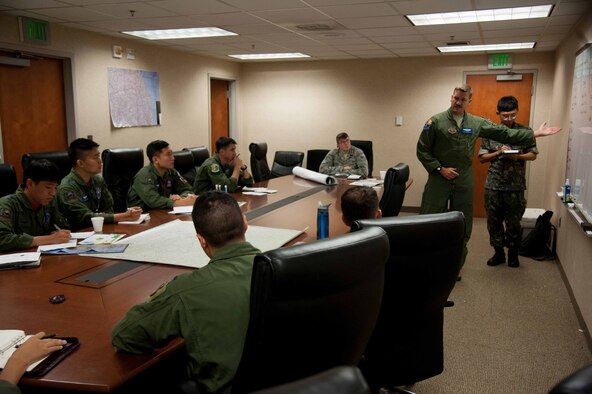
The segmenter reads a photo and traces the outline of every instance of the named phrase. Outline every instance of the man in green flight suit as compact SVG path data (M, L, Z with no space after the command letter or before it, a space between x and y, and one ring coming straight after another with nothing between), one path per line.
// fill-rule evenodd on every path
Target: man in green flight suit
M249 308L251 277L254 258L260 251L245 240L247 221L236 201L227 193L214 191L201 194L193 208L192 217L198 240L202 248L211 259L207 266L189 273L180 275L154 292L146 302L132 307L123 319L114 326L112 333L112 343L118 349L136 354L150 351L163 346L174 338L180 337L184 339L187 352L189 377L197 383L199 392L230 392L232 382L241 358L249 319Z
M216 142L216 153L211 157L204 161L197 172L193 189L197 195L205 191L216 189L216 185L220 185L220 191L233 192L240 186L248 186L253 185L254 181L245 164L236 152L237 143L234 139L227 137L220 137Z
M189 206L194 204L196 198L192 193L191 185L174 169L174 159L173 152L166 141L156 140L148 144L146 151L150 163L142 168L135 176L128 192L127 201L129 206L134 206L139 207L143 210L163 208L171 208L175 206Z
M493 139L500 142L523 146L534 145L534 138L555 134L561 130L556 127L548 127L544 123L538 130L526 129L516 130L508 128L504 125L497 125L483 118L472 115L465 111L471 102L472 90L469 85L464 84L455 87L450 101L451 105L449 109L430 118L425 124L417 144L417 156L429 175L424 190L419 214L438 213L449 211L461 211L465 217L465 244L461 268L465 261L468 251L466 245L471 235L473 214L473 192L474 184L472 164L475 144L478 137Z
M68 150L68 154L72 165L72 170L67 176L63 178L58 189L57 198L58 206L63 215L68 219L70 226L74 230L91 226L91 218L97 216L103 216L106 223L137 220L140 216L141 208L134 208L122 213L114 213L112 196L100 174L102 170L102 162L98 144L90 139L78 138L71 143Z
M359 175L365 178L368 176L368 161L363 151L356 147L352 146L350 139L347 133L341 132L336 137L337 148L330 151L322 161L319 168L320 173L331 175L343 174L352 175Z
M41 245L64 243L69 241L70 233L67 222L60 213L54 198L61 177L58 167L53 163L47 160L35 160L25 168L23 185L17 189L16 193L2 197L0 201L0 252L24 249Z

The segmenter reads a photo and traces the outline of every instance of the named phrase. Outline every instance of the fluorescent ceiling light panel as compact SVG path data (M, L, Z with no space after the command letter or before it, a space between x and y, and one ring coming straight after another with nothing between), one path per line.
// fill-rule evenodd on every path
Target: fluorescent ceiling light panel
M215 27L202 27L200 28L165 29L157 30L124 31L122 33L131 35L151 40L173 39L194 38L219 37L222 36L232 36L238 34Z
M512 50L525 49L529 49L534 48L536 42L526 42L522 43L515 43L497 44L475 45L454 45L438 47L437 48L440 52L445 53L459 52L482 51Z
M512 20L538 18L548 17L552 9L552 5L535 6L497 9L440 13L409 15L405 16L416 26L450 24Z
M229 55L227 56L243 60L257 60L278 59L301 58L307 58L311 56L305 54L299 53L272 53L268 54L246 54Z

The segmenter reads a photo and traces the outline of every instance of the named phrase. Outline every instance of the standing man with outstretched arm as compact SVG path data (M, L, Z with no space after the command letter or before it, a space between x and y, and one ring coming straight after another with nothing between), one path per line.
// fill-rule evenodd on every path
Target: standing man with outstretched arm
M424 190L419 214L438 213L449 211L460 211L464 213L466 223L464 252L460 267L464 264L468 250L466 246L471 234L473 211L473 192L474 184L472 164L475 145L478 137L493 139L500 142L523 146L530 146L534 144L534 138L555 134L562 129L555 127L547 127L544 123L538 130L526 129L516 130L508 128L504 125L497 125L485 119L465 112L472 99L472 88L465 84L454 87L449 109L428 119L423 128L417 144L417 156L428 173L428 179Z

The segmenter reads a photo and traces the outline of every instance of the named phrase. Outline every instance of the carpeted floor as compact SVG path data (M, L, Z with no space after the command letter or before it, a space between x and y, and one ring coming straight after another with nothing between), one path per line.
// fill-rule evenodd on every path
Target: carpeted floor
M545 393L559 380L580 367L592 363L592 358L560 274L556 261L537 261L520 256L521 265L518 269L506 266L488 267L485 263L493 253L489 243L485 219L475 218L472 237L469 246L469 254L462 272L462 281L457 283L451 295L456 305L445 309L444 343L445 349L445 366L442 374L409 387L418 394L445 393Z

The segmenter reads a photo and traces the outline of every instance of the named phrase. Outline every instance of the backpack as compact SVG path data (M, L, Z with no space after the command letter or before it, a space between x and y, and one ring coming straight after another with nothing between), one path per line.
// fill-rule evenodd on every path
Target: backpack
M555 252L549 248L549 242L551 238L551 232L555 230L555 226L550 223L550 220L553 214L553 211L547 211L538 217L534 228L523 240L518 253L522 256L529 257L538 260L550 260L555 258Z

